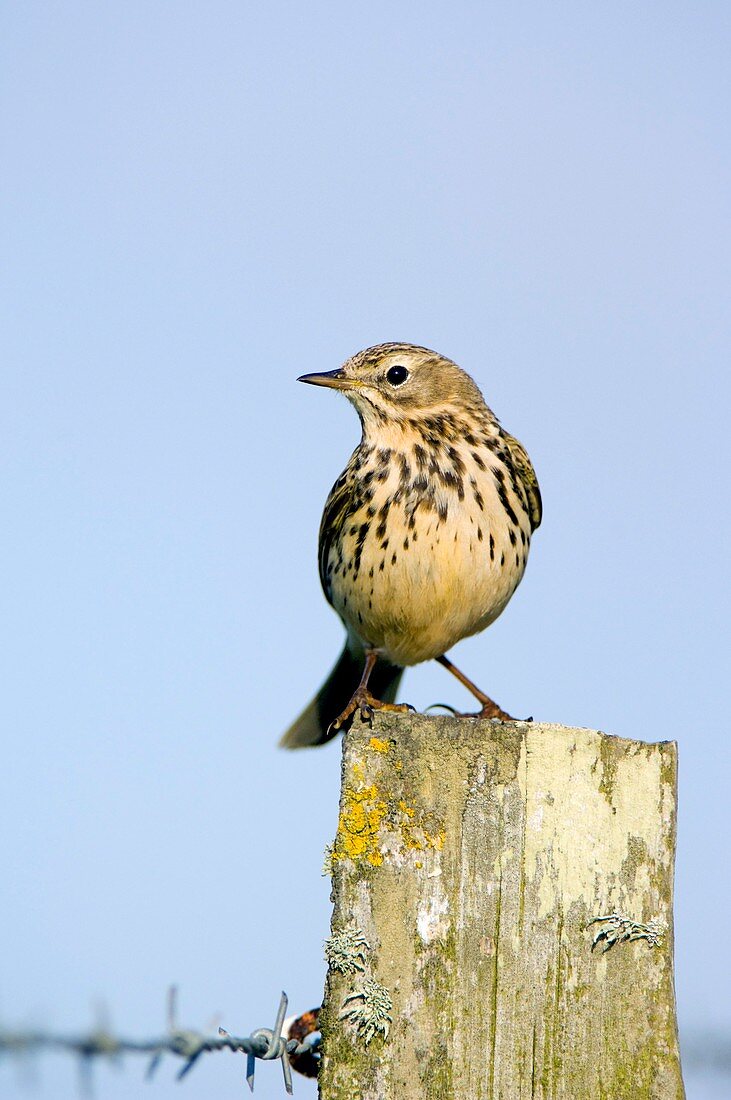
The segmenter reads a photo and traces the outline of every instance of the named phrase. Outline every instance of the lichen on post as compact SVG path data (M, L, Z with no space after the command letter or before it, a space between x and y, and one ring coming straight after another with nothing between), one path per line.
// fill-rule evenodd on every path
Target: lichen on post
M339 826L330 854L334 906L328 982L322 1018L324 1049L320 1078L321 1100L627 1100L680 1100L684 1095L679 1063L673 981L672 902L676 797L676 748L669 742L651 744L560 726L376 713L371 726L357 720L344 740Z

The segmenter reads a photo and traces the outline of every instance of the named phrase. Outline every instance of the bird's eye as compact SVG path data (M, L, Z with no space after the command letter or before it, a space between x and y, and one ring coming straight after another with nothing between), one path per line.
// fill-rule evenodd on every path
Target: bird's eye
M386 373L386 380L393 386L399 386L403 384L409 376L409 371L403 365L393 365Z

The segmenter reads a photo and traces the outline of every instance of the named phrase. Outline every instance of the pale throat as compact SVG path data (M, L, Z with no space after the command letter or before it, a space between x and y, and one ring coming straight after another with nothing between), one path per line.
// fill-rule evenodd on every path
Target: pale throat
M428 422L447 420L458 429L456 436L450 435L450 442L460 443L460 427L464 433L497 434L499 430L498 422L487 407L469 409L457 404L447 403L427 408L416 408L407 410L383 404L376 407L368 401L350 398L358 413L362 428L361 445L392 449L396 451L408 450L435 432Z

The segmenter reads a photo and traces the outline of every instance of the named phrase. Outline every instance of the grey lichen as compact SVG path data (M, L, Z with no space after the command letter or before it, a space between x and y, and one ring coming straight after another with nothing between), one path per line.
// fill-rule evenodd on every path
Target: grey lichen
M325 942L325 957L330 969L346 975L358 972L363 972L365 968L366 952L371 947L362 932L353 923L344 927L339 931L332 934Z
M333 859L334 843L330 842L325 847L323 855L323 864L321 873L323 877L332 877L333 871Z
M388 1035L392 1018L392 1001L388 990L375 979L371 977L365 979L361 987L345 998L339 1018L348 1019L355 1025L356 1031L367 1046L379 1032L385 1039Z
M592 942L592 952L603 940L603 953L609 951L615 944L643 939L652 947L662 946L665 932L665 928L659 920L655 919L645 923L638 922L615 912L610 914L599 916L590 921L586 928L596 924L602 925L594 934Z

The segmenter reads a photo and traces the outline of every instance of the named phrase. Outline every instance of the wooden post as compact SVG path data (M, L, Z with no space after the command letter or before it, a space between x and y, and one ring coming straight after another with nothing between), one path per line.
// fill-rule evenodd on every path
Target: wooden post
M338 833L331 853L334 911L327 951L329 970L323 1018L324 1051L320 1077L320 1100L680 1100L684 1096L678 1049L673 978L672 902L676 804L676 746L668 742L651 744L560 726L376 713L371 727L357 720L345 738Z

